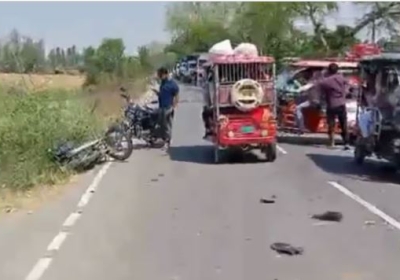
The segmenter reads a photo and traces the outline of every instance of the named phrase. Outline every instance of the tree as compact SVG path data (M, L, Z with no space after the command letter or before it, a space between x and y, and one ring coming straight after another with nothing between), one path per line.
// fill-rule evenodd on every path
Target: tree
M330 47L325 37L326 31L324 27L324 21L325 17L333 12L337 11L338 9L337 3L331 2L298 2L292 4L293 9L296 11L297 15L304 19L309 20L313 27L314 36L321 42L326 51L330 51Z
M138 48L138 57L139 63L143 69L147 70L150 69L151 65L150 64L150 56L148 48L145 46L143 46Z
M115 39L107 38L102 41L96 52L96 58L99 64L101 70L107 73L114 73L119 70L124 54L125 47L122 39Z
M363 7L370 10L362 16L354 27L352 33L355 35L362 30L369 27L372 29L372 35L374 41L375 39L375 32L377 31L384 30L388 31L392 35L398 32L400 16L400 2L370 2L366 3L362 2L358 2L354 5L357 5Z
M202 2L176 2L169 5L167 9L167 30L171 33L173 38L171 44L165 48L167 52L174 52L179 55L183 55L195 52L206 52L215 42L233 37L233 33L229 29L234 18L234 14L238 5L237 3L215 2L216 3Z

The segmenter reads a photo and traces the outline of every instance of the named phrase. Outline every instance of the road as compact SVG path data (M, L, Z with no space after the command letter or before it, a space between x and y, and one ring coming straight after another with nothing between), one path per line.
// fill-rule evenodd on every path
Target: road
M368 162L365 168L354 167L351 160L351 153L311 146L280 145L282 149L275 163L258 162L253 155L237 163L212 165L212 150L210 145L202 140L201 106L199 93L194 88L182 87L182 101L176 115L172 147L169 156L158 150L138 150L127 163L113 163L92 185L93 191L86 194L78 214L73 214L79 198L89 185L89 179L65 195L63 199L21 220L29 219L29 226L15 225L20 222L2 222L10 228L0 233L0 279L9 280L25 279L30 280L129 280L133 279L154 280L245 280L249 279L312 280L399 280L400 232L395 220L400 220L400 190L397 177L375 162ZM280 256L269 248L273 242L285 242L305 248L302 256ZM339 224L314 221L310 215L327 211L340 211L345 217ZM260 204L260 198L275 198L275 204ZM68 216L70 225L60 227ZM388 225L378 214L391 221Z

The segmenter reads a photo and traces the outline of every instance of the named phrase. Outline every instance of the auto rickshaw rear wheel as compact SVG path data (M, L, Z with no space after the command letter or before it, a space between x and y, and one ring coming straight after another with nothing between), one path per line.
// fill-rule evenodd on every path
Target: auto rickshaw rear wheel
M354 159L356 164L358 165L362 165L364 162L366 155L366 150L364 145L358 141L357 142L355 146L354 153Z
M264 150L267 162L274 162L276 160L277 156L277 152L276 143L271 143L266 146Z

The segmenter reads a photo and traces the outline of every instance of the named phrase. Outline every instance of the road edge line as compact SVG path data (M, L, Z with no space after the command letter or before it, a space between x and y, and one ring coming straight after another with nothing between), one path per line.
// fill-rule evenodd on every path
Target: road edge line
M400 222L396 220L372 204L367 201L363 199L359 196L340 184L334 181L328 181L328 185L329 184L338 190L345 195L358 203L366 208L367 210L376 215L398 230L400 230Z
M90 184L82 195L77 205L76 210L70 213L62 224L62 228L66 226L70 227L74 226L76 222L81 216L81 212L83 207L87 206L94 193L97 189L103 178L106 174L113 162L106 162L97 173ZM39 280L43 276L45 272L50 266L54 257L48 255L47 257L43 257L38 260L30 271L28 275L23 279L27 280ZM70 234L60 229L48 245L46 251L47 255L54 251L58 251L65 242Z

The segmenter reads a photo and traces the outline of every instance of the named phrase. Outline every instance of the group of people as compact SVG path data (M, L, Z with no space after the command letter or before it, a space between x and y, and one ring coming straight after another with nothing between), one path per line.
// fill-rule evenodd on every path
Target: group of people
M314 74L309 83L298 88L299 92L307 92L308 100L298 105L296 111L299 128L304 131L304 123L302 111L305 107L316 106L320 107L322 102L326 104L326 112L328 128L328 136L330 141L330 145L334 146L334 138L335 120L338 119L341 130L341 134L346 150L348 147L348 132L347 125L346 96L348 93L348 83L344 76L338 72L339 68L337 64L331 63L324 74L320 73ZM161 137L164 142L164 148L168 149L171 139L172 123L175 110L179 101L179 87L175 81L169 77L167 68L160 68L157 72L158 77L161 81L159 90L156 91L159 103L159 119L161 131ZM203 111L203 119L206 125L208 116L207 111ZM210 134L210 127L206 126L206 135ZM208 76L207 79L212 79L212 76Z

